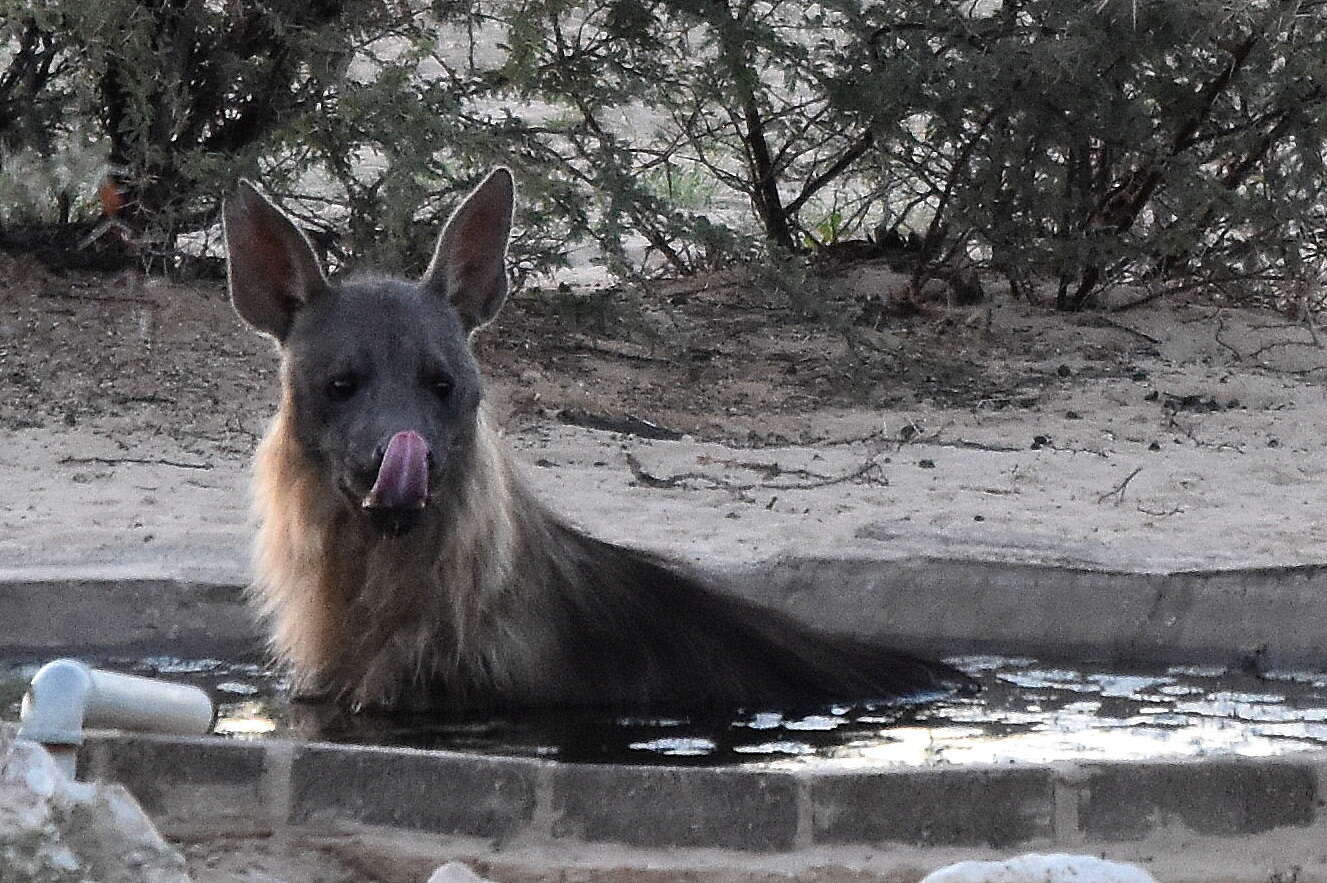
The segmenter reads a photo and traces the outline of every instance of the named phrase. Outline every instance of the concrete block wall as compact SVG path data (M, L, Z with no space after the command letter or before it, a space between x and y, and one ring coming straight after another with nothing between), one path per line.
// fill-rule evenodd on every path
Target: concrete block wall
M741 768L582 765L406 749L106 734L90 738L80 753L80 777L125 783L165 829L209 823L272 831L292 826L361 824L436 834L551 842L618 843L639 847L706 847L772 853L822 846L894 844L1090 850L1093 845L1142 840L1164 829L1233 836L1290 828L1327 830L1327 751L1277 758L1231 758L1169 762L989 766L835 772Z

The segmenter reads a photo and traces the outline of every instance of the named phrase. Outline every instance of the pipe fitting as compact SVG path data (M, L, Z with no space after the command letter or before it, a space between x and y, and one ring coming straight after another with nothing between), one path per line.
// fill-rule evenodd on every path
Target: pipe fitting
M54 745L81 745L83 741L83 730L89 694L92 690L91 669L83 663L70 659L60 659L46 664L34 675L21 703L19 738Z
M214 722L214 708L208 695L197 687L94 669L75 659L59 659L46 664L34 675L21 704L19 737L44 744L50 748L66 748L60 754L67 754L84 741L84 728L103 728L187 735L203 735L210 731Z

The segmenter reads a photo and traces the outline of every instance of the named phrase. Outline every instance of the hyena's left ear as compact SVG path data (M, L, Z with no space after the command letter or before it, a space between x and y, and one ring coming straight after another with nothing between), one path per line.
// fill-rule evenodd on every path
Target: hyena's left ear
M467 331L480 327L495 317L505 300L508 290L505 257L511 226L514 198L514 185L511 171L500 166L487 176L452 214L440 236L434 256L421 282L426 289L449 298L458 311Z
M227 244L229 289L233 305L242 318L259 331L284 341L296 311L312 298L327 289L327 282L315 252L304 233L248 181L242 180L235 194L225 200L223 215L225 238Z

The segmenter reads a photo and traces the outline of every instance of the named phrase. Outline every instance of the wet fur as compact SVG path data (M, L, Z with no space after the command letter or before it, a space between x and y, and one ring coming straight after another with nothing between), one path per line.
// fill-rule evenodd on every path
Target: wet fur
M283 343L282 403L256 458L253 495L257 519L255 606L270 625L272 650L291 669L297 694L327 697L354 708L471 710L496 707L593 706L627 709L722 707L788 707L837 701L885 699L962 686L965 677L952 669L858 641L817 635L785 616L713 590L649 554L596 540L573 529L549 512L524 485L481 406L455 433L445 452L446 472L420 523L402 537L383 536L347 498L337 474L306 441L312 435L296 402L301 334L310 334L285 312L302 309L280 300L237 301L243 315ZM259 254L267 263L251 276L260 281L293 265L304 285L318 271L299 250L298 238L279 228L289 242ZM433 329L433 334L461 334L459 352L469 361L468 332L498 310L490 297L474 322ZM351 281L340 290L367 290L377 298L414 297L396 282ZM228 236L255 235L238 209L228 220ZM263 204L252 203L261 222L280 224ZM332 285L317 297L348 297Z

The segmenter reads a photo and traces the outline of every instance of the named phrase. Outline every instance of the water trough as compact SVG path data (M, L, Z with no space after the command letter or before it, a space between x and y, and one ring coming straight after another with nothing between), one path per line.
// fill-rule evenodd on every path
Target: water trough
M1263 728L1261 741L1172 749L1042 754L1044 743L1018 756L945 749L911 756L827 751L700 765L658 751L641 762L566 763L523 753L341 744L278 734L267 738L169 737L103 733L88 738L79 755L80 775L124 782L168 831L208 824L257 833L298 828L355 826L484 839L496 843L615 844L644 849L714 849L790 855L820 850L939 849L1065 849L1133 857L1179 835L1192 849L1209 840L1271 843L1274 852L1296 862L1327 858L1327 750L1327 678L1327 650L1322 641L1327 569L1318 567L1178 573L1110 573L1085 568L930 559L875 561L782 560L728 576L736 590L781 606L820 627L876 636L912 649L963 656L1004 685L1022 686L1024 701L1061 714L1079 692L1086 703L1132 702L1120 719L1143 718L1142 707L1172 704L1150 716L1206 714L1181 706L1223 698L1235 725ZM0 583L0 660L32 662L75 650L87 658L255 660L256 640L238 587L158 580L52 581ZM930 725L924 716L906 725L913 740ZM1021 657L983 662L975 654ZM212 672L234 682L233 670Z

